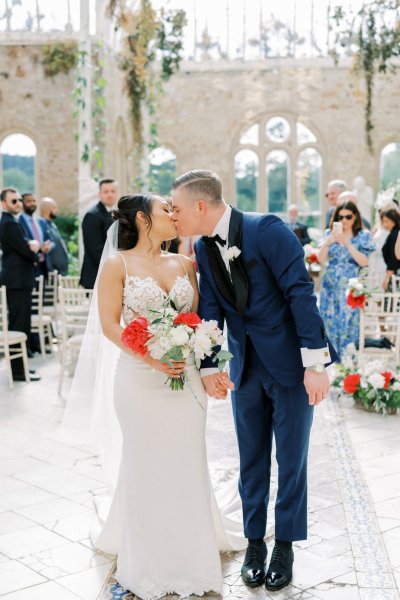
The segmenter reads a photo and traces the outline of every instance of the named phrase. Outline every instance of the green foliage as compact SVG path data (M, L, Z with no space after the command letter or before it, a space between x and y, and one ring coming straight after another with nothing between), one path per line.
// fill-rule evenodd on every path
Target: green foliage
M26 173L20 169L16 168L10 168L3 171L3 183L4 187L14 187L20 191L20 193L24 193L26 191L35 192L35 183L34 176Z
M58 214L56 223L61 235L66 243L69 255L69 275L79 275L80 272L79 267L79 220L77 215L69 215L61 213L62 214Z
M53 77L59 73L63 73L67 74L72 69L76 67L78 59L78 50L76 42L58 42L47 45L43 47L43 58L42 63L46 77Z
M152 191L157 192L162 195L169 195L171 192L173 182L176 177L176 159L171 159L158 165L150 164L149 175L149 186Z
M361 9L353 16L351 14L347 15L341 6L336 6L331 16L331 27L334 32L334 43L330 53L337 64L340 54L349 54L354 56L354 70L363 75L366 87L365 120L365 129L367 146L372 154L373 149L372 132L374 126L372 118L373 108L372 104L375 75L379 73L395 72L396 66L394 60L400 56L400 22L399 18L400 0L374 0L364 3Z

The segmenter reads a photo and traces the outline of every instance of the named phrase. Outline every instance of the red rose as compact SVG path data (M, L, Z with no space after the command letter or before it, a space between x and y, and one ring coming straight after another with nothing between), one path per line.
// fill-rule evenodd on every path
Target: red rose
M146 342L153 336L148 331L149 321L143 317L139 317L135 319L123 330L121 338L123 344L138 354L145 355L147 351Z
M392 380L393 376L391 372L382 372L381 374L384 378L385 380L384 389L388 389L390 385L390 381Z
M201 323L201 319L196 313L192 312L188 313L181 313L175 318L174 323L176 325L184 324L193 329L196 329L199 324Z
M309 263L319 263L317 254L313 253L314 254L309 255L308 259Z
M364 309L366 300L366 296L363 294L356 296L353 295L353 291L351 290L347 296L347 302L349 306L353 309L357 308Z
M350 394L354 394L357 390L359 386L360 382L360 375L358 374L348 374L343 380L343 388L346 393Z

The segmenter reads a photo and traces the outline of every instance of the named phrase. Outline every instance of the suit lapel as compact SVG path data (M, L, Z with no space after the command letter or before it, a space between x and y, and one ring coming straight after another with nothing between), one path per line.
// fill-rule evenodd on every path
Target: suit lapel
M234 289L220 252L215 243L210 242L205 236L203 239L205 244L211 272L216 286L219 291L226 301L233 306L236 306Z
M241 317L244 313L246 308L248 296L248 281L242 261L242 255L241 255L230 262L230 268L236 303L235 304L238 312ZM242 244L242 235L243 213L232 207L232 211L229 229L228 240L229 247L235 246L241 250Z

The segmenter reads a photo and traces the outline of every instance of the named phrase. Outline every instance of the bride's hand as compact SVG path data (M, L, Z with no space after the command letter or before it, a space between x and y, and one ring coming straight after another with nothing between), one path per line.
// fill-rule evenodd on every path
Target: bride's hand
M185 369L186 365L185 361L171 361L172 367L166 363L159 360L155 359L148 355L147 363L154 369L159 371L165 374L170 377L175 378L179 377L179 376Z

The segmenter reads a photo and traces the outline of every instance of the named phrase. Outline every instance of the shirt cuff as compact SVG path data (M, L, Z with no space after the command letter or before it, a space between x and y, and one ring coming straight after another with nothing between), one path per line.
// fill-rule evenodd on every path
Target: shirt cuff
M319 364L325 364L332 361L331 360L328 344L325 348L315 349L301 348L301 355L304 368Z
M201 377L204 377L210 375L216 374L220 372L218 368L208 367L210 368L206 368L200 369L200 373Z

